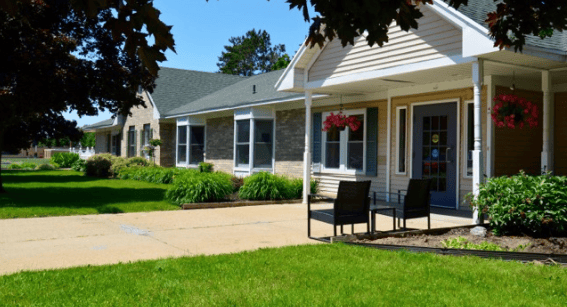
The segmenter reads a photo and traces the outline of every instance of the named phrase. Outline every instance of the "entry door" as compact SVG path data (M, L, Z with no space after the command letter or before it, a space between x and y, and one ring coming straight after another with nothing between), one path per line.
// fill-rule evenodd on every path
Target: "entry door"
M436 206L456 209L456 171L457 163L456 159L457 145L456 141L457 129L457 102L453 103L447 103L414 107L413 142L413 153L412 178L425 179L429 178L432 179L431 205Z

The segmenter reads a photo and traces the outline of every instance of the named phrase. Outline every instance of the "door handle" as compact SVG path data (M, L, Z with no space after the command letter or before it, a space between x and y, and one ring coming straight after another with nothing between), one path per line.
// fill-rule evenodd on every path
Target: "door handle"
M453 162L449 159L449 150L452 150L450 149L452 148L448 147L447 146L445 155L446 159L446 163L449 164Z

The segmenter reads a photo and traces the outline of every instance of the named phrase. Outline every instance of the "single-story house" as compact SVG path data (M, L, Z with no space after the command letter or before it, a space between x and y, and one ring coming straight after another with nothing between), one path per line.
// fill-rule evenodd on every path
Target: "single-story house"
M567 174L567 34L557 33L544 40L530 36L522 52L495 48L484 22L488 13L496 8L492 0L469 0L469 5L456 10L439 0L433 0L434 4L423 7L418 29L406 32L394 25L389 31L389 42L382 47L367 45L364 35L356 39L354 46L342 47L339 40L327 42L322 48L302 46L285 70L241 79L195 99L169 98L162 92L162 99L177 99L175 108L161 109L157 95L144 93L159 109L159 122L168 125L168 135L159 133L168 145L161 148L161 164L190 167L199 161L213 162L217 169L243 176L262 170L299 177L319 179L322 192L335 193L339 180L372 180L372 190L393 192L406 188L410 178L431 178L433 182L432 204L444 208L467 209L463 202L464 196L478 187L485 177L515 174L522 169L530 173L550 171L563 175ZM512 129L497 127L491 118L495 97L502 94L513 94L532 102L539 110L537 126ZM363 125L357 131L332 129L322 132L323 123L329 114L341 111L346 115L354 115ZM115 119L111 127L121 127L125 139L130 126ZM168 91L176 92L175 84L168 84ZM222 81L226 77L216 74ZM124 142L122 156L127 147ZM167 74L168 68L159 72Z

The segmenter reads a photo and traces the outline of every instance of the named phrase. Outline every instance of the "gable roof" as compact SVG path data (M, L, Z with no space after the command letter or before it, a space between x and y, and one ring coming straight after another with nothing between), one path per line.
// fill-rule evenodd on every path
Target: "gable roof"
M114 118L109 118L111 119L104 120L90 125L86 125L81 128L86 131L97 129L105 128L110 127L112 126L114 122Z
M221 89L213 93L172 110L167 113L161 113L167 117L171 117L216 110L228 109L261 102L266 103L284 100L300 99L304 97L304 93L278 92L274 86L283 73L284 69L266 73L249 77L239 82ZM255 85L256 93L252 92Z
M493 0L468 0L468 6L462 5L456 10L463 14L488 30L488 26L485 21L487 18L487 14L491 12L496 11L497 5ZM526 44L530 46L546 48L567 52L567 33L554 31L553 36L544 39L534 36L526 36Z
M172 68L164 67L160 67L156 81L156 87L151 95L153 101L160 114L167 114L172 110L180 107L223 88L246 79L246 77L224 74Z

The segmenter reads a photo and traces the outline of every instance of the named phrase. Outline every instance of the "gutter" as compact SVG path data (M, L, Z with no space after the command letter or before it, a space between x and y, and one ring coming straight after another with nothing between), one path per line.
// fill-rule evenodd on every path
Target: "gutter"
M305 96L301 96L303 97L298 97L294 98L279 100L246 104L234 107L228 107L213 109L185 113L177 114L178 115L165 116L166 119L193 115L197 115L224 111L233 110L249 107L268 105L286 102L299 101L305 100ZM331 95L322 94L313 95L313 98L323 98L328 97Z

